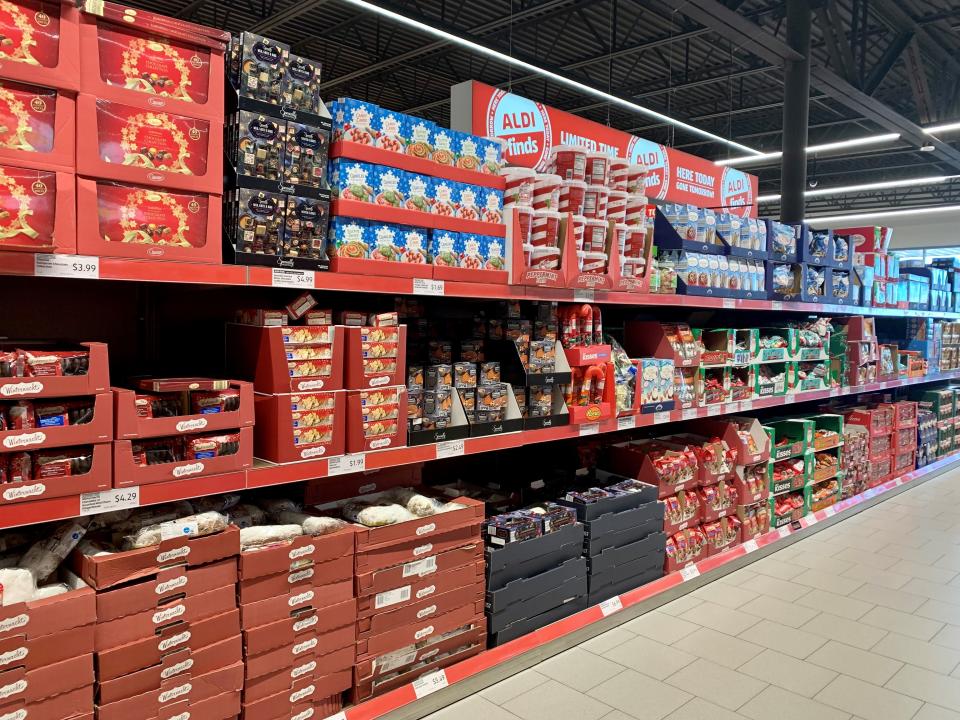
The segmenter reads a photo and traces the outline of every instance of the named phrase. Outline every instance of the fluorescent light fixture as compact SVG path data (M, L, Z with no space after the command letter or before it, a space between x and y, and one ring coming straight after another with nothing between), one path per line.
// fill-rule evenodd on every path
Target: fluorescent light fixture
M927 134L934 135L940 133L955 131L960 130L960 121L956 122L952 122L933 126L922 129Z
M935 176L869 183L831 188L820 188L813 190L809 190L804 193L805 198L832 195L840 195L865 191L942 183L960 176L955 175ZM757 202L772 202L781 198L780 194L758 195Z
M880 218L889 218L933 214L960 213L960 205L950 205L948 206L938 206L900 210L882 210L851 214L831 216L821 216L805 218L804 222L816 224L832 224L875 219Z
M900 133L889 133L879 135L856 138L829 143L808 146L805 151L808 154L889 142L895 141L900 138ZM782 151L778 151L733 158L724 159L715 161L716 164L724 166L749 164L782 157Z
M538 75L581 92L598 97L609 103L617 105L669 124L701 137L753 154L760 153L753 148L709 132L651 109L532 64L455 35L379 6L365 0L344 0L345 2L420 31L521 69Z

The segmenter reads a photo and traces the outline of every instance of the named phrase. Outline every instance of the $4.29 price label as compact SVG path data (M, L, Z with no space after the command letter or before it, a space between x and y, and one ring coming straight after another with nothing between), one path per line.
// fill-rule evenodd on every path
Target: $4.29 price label
M80 515L89 515L136 507L140 507L140 490L138 486L116 489L80 494Z

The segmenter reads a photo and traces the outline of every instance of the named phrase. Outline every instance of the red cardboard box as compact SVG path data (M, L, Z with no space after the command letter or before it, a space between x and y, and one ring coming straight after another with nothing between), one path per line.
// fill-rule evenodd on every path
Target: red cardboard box
M133 440L116 440L114 444L114 487L138 486L148 484L242 471L253 466L253 429L249 427L239 428L239 450L234 454L200 460L185 460L176 462L142 466L134 461Z
M100 256L215 263L221 263L221 196L181 190L172 190L84 178L77 178L77 223L86 230L78 236L77 252Z
M316 654L347 646L352 647L355 641L357 613L355 600L351 599L319 609L311 609L261 626L245 628L243 632L246 652L249 657L258 656L276 648L296 645L320 636L324 642L318 647L304 648L294 654L299 655L308 650L317 649ZM341 632L346 629L350 631L345 634Z
M30 671L23 667L14 668L4 674L4 680L7 684L3 688L3 697L0 701L0 713L13 712L20 703L32 704L45 699L80 688L92 686L94 679L93 654L85 654L51 665L44 665Z
M291 663L288 652L280 653L282 661L290 664L264 674L259 673L254 677L246 677L244 685L244 701L251 704L285 692L292 696L301 696L312 698L315 694L306 689L314 679L351 671L353 667L355 652L354 645L348 647L336 649L321 655L307 654L295 657ZM251 662L248 657L247 664L249 669Z
M423 576L408 577L400 584L388 590L359 598L358 610L361 620L358 625L359 632L381 632L377 628L408 623L435 613L438 607L433 607L433 612L425 612L432 604L441 605L441 597L451 607L462 605L472 600L478 587L482 593L485 586L484 577L485 565L482 561ZM403 620L404 614L395 612L402 609L414 617ZM469 596L449 595L458 591L468 591ZM451 600L460 600L453 605L449 604Z
M693 425L695 431L708 436L716 436L721 438L728 446L737 450L737 465L751 465L768 461L770 454L770 442L769 437L763 430L760 421L755 418L736 417L723 419L706 419L698 421ZM748 433L754 442L752 446L740 436L735 421L749 425Z
M343 328L339 326L302 326L268 327L234 324L227 324L227 360L229 370L237 376L252 380L256 391L263 393L307 393L341 389L343 385ZM316 355L317 374L302 375L289 366L301 356L295 348L323 351L309 354Z
M124 182L216 194L223 193L222 155L223 129L222 123L113 102L82 93L77 99L77 137L86 141L77 143L76 168L80 174Z
M12 42L0 48L0 77L74 91L78 89L80 64L78 30L79 14L74 4L66 0L49 2L37 0L20 0L5 4L0 14L0 34Z
M6 378L0 378L0 398L6 401L41 398L59 398L86 395L93 395L107 391L110 387L107 345L103 343L81 343L77 348L87 350L89 354L88 371L85 375L63 376L37 376ZM25 350L40 353L49 350L70 350L75 348L26 341L18 343L6 342L0 345L0 351L11 351L19 347Z
M420 579L466 566L472 567L484 558L483 543L478 541L447 550L434 555L428 555L401 565L396 565L389 568L363 572L357 571L355 575L356 589L361 608L367 607L371 600L369 596L393 590L415 580Z
M136 406L136 391L120 388L113 388L115 411L116 435L117 439L149 438L201 432L210 433L254 425L254 396L251 383L242 381L230 381L229 388L240 392L239 410L222 412L190 414L171 417L147 418L138 416Z
M307 459L345 454L346 427L335 418L343 418L346 410L346 393L341 391L304 394L256 394L255 455L272 462L287 463ZM310 411L293 410L299 399L307 395L318 396L322 402L329 403L332 407Z
M185 708L189 705L191 717L213 720L232 717L231 713L199 705L204 701L209 701L226 696L223 702L231 707L239 702L239 692L242 686L243 662L238 662L202 675L179 675L164 681L159 691L153 691L104 705L98 705L98 720L130 720L134 718L149 720L173 720L179 712L173 706Z
M394 628L379 634L357 639L357 659L365 659L418 643L430 637L438 636L474 622L484 615L484 600L476 601L425 620Z
M91 626L96 620L96 594L88 586L65 593L48 598L0 607L0 642L5 644L9 641L31 641L38 638L65 633L76 628Z
M348 526L339 531L322 536L302 536L282 545L269 547L254 551L242 551L239 560L239 574L242 581L271 575L291 573L311 564L317 565L353 555L355 539L355 526ZM336 581L343 578L338 574L329 581Z
M244 628L253 628L284 619L288 619L296 613L298 617L301 612L321 609L353 599L353 583L349 579L323 586L308 588L299 588L299 592L250 603L244 603L240 605L242 624Z
M407 441L407 420L406 416L407 400L406 388L402 385L379 388L375 390L359 390L347 392L347 420L346 449L348 453L360 452L405 446ZM376 402L378 398L386 398L380 408L395 417L374 418L368 421L363 418L376 414L377 408L370 405L371 402Z
M0 453L43 450L49 448L85 445L108 442L113 438L113 402L110 393L100 393L93 397L93 418L85 424L44 427L36 427L24 430L12 430L0 431Z
M0 165L0 209L8 213L2 222L4 239L0 241L0 250L48 253L76 253L75 179L72 172L32 169L11 165Z
M309 590L335 584L351 579L354 561L352 554L336 559L305 566L289 572L263 576L241 581L238 590L238 595L242 604L248 604L279 597L292 598Z
M223 122L224 92L224 46L222 42L186 30L179 31L170 24L150 23L145 14L125 15L121 23L83 13L80 18L80 90L93 96L150 109Z
M76 133L76 114L75 101L70 94L50 88L0 80L0 121L8 134L0 151L0 162L24 168L59 171L72 174L76 171L74 137ZM0 49L0 73L2 73L2 49Z
M91 655L94 650L94 624L88 624L55 633L29 638L22 636L12 636L0 641L0 688L8 685L12 677L7 673L15 673L20 667L29 672L44 666L52 665L82 655Z
M352 672L347 669L336 673L320 677L306 677L297 679L295 691L285 690L261 700L243 704L243 720L278 720L282 718L315 717L319 708L324 712L338 703L337 699L342 692L350 688ZM305 715L306 711L314 711Z
M28 717L32 720L61 720L66 717L72 720L94 720L94 686L91 684L33 702L19 701L4 707L3 712L12 718L23 717Z
M439 535L449 530L458 530L484 519L484 502L461 496L449 501L465 506L448 512L374 528L356 525L356 551L358 555L376 548L399 544L405 544L414 538L422 541ZM358 569L365 565L358 559ZM423 555L427 552L417 553L418 557ZM475 539L480 542L479 534Z
M231 525L225 530L217 534L201 537L181 537L162 541L159 545L100 556L86 556L76 550L71 557L72 568L94 589L103 590L125 582L157 575L165 568L180 566L192 567L238 555L240 550L239 529Z
M406 381L406 325L401 325L397 328L346 327L343 329L346 349L345 372L345 387L349 389L373 389L391 386L404 385ZM371 361L380 360L393 366L393 370L387 369L379 370L365 369L364 360ZM381 334L388 335L391 341L374 340ZM377 354L381 352L390 353L390 356Z
M427 586L413 596L415 603L393 608L380 613L360 618L357 624L359 638L364 639L386 632L396 627L421 622L432 617L438 616L462 606L484 600L485 584L483 580L483 567L477 569L479 579L474 584L452 589L438 593L435 586Z
M111 447L109 443L92 445L92 463L89 471L85 474L68 477L55 477L24 482L0 483L0 505L58 497L71 496L108 489L111 484Z

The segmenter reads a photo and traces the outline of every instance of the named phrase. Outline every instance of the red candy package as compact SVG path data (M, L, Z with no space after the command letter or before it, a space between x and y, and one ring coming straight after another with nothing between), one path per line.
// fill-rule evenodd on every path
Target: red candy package
M185 459L192 460L208 459L236 454L239 450L239 432L221 435L207 436L192 436L185 439Z
M4 1L0 3L0 36L3 40L0 44L0 60L50 68L55 67L59 60L60 22L60 2L38 2L34 0L18 0L14 2Z
M239 410L240 404L240 391L235 389L228 389L215 391L194 391L190 393L191 413L196 414L212 414L224 412L234 412Z
M30 454L26 452L20 452L9 454L7 462L7 482L24 482L32 479L32 459Z
M21 401L9 407L6 412L8 429L12 430L24 430L36 427L36 420L32 403L28 401Z
M91 470L93 457L91 448L82 449L61 449L45 452L34 453L33 464L33 478L38 480L59 477L69 477L86 474Z
M54 229L56 217L57 173L53 172L24 169L8 165L0 165L0 249L27 249L38 251L54 247Z
M42 153L48 153L53 149L56 114L57 91L45 88L0 80L0 126L6 129L0 137L0 149ZM0 41L0 54L4 44ZM2 15L2 4L0 4L0 15Z
M116 183L99 182L97 186L97 199L100 237L108 243L149 245L201 248L207 244L207 213L209 200L207 195L187 192L172 192Z

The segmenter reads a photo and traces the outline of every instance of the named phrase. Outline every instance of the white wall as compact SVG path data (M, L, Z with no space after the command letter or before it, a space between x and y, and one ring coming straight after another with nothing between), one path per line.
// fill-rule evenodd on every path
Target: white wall
M927 248L960 245L960 212L931 216L926 218L922 216L908 216L902 219L894 218L885 221L881 218L877 221L894 228L891 244L891 248Z

